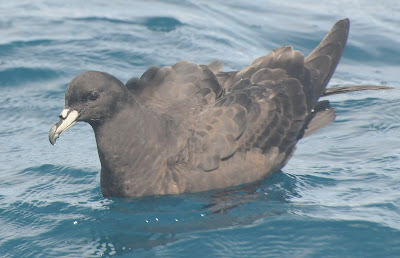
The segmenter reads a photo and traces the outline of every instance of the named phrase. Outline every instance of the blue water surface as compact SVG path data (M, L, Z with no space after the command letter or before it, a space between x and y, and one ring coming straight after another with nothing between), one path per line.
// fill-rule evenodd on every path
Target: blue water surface
M376 1L368 0L274 1L270 0L236 1L161 0L157 1L59 1L41 0L37 1L0 1L0 257L88 257L107 256L142 257L400 257L400 90L359 92L334 96L329 99L337 111L337 121L314 135L299 142L297 151L286 167L262 182L224 192L214 191L204 193L134 199L103 198L99 183L99 163L93 132L90 126L78 123L62 136L54 147L48 141L48 132L64 105L64 94L67 84L78 74L87 70L107 71L125 82L132 76L140 76L150 65L170 65L182 59L204 64L216 59L225 62L225 70L240 69L271 50L282 45L291 45L307 54L316 46L336 21L346 17L351 19L350 37L342 59L331 82L330 86L368 84L400 86L400 2L396 0Z

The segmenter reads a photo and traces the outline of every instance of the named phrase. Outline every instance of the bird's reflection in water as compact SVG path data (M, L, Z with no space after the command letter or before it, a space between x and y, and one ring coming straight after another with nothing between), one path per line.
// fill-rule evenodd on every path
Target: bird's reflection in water
M170 196L148 197L136 199L113 199L107 206L107 218L99 218L103 223L107 223L96 242L97 248L96 254L110 255L143 252L178 241L184 241L193 237L193 234L232 227L251 225L269 217L279 216L288 212L291 196L298 196L296 189L296 176L279 172L259 182L229 189L215 190L201 193Z

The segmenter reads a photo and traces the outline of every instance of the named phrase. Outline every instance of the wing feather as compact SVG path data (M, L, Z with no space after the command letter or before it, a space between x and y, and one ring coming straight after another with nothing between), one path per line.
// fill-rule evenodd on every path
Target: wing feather
M209 104L214 104L217 98L219 98L223 92L216 76L207 65L199 65L183 60L172 66L167 66L161 67L154 66L147 70L139 79L135 78L130 79L126 85L137 101L146 107L158 113L168 114L173 117L181 115L189 109L198 111L192 114L196 114ZM221 64L217 63L213 63L213 69L217 69Z
M239 71L221 72L222 64L218 62L210 63L210 67L205 65L199 65L183 60L172 66L152 67L143 74L141 78L128 81L127 86L138 102L156 112L169 115L183 126L182 132L190 132L186 143L187 160L192 166L207 171L212 171L218 168L221 162L232 157L238 152L245 153L250 150L254 150L265 155L278 152L277 167L281 168L293 152L296 143L304 134L309 125L309 132L333 121L332 111L321 109L327 105L318 104L318 99L325 91L326 86L341 56L347 38L349 26L348 20L342 20L337 23L319 45L307 58L300 52L289 46L275 49L265 56L258 58L250 65ZM325 115L329 115L329 119L321 119ZM312 111L315 106L319 111Z
M207 151L200 152L198 167L206 171L211 171L217 169L220 162L238 151L246 151L256 148L267 154L276 149L282 154L279 162L282 167L293 152L297 141L302 138L308 125L314 129L326 125L333 120L332 112L322 111L315 112L312 108L322 106L317 99L322 95L331 76L340 58L347 38L349 25L348 20L342 20L336 24L316 49L306 58L299 51L295 51L292 47L282 47L274 50L267 55L256 59L251 65L237 72L217 73L218 81L222 86L226 93L214 106L203 112L199 120L200 127L196 132L196 140L200 148ZM212 130L207 131L204 127L211 126ZM329 116L328 119L321 119L325 115Z

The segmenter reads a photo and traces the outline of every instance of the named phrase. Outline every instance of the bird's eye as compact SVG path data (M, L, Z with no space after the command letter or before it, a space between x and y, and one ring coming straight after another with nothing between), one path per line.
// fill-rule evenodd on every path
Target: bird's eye
M98 99L100 95L99 92L95 91L91 91L93 92L90 92L84 96L82 100L84 101L88 100L90 101L94 101Z

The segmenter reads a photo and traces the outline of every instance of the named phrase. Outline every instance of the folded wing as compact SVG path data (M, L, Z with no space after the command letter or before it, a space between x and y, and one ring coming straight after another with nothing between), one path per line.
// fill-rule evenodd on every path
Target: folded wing
M277 149L281 155L278 167L283 165L291 155L297 142L305 133L309 134L334 121L335 113L328 101L318 102L319 97L323 94L340 58L347 39L349 27L348 19L337 22L332 29L316 49L306 58L299 51L295 51L292 47L282 47L274 50L266 56L258 58L249 66L238 72L219 73L217 76L226 93L213 107L202 112L199 120L193 145L198 149L199 157L196 161L197 166L206 171L211 171L219 167L221 161L229 158L236 152L244 152L256 148L267 154L273 149ZM309 124L311 128L307 131Z
M319 97L323 94L341 56L347 39L350 23L347 19L337 22L323 40L308 57L290 47L282 47L274 50L267 55L256 59L252 64L237 72L220 72L223 63L214 62L207 66L181 61L172 66L150 68L138 79L131 79L126 85L138 102L156 112L170 116L186 127L191 133L188 142L188 162L205 171L212 171L219 167L221 161L227 160L236 153L257 149L267 155L272 149L282 154L278 167L283 165L291 155L297 142L305 133L309 134L328 124L334 120L334 112L327 101L318 102Z

